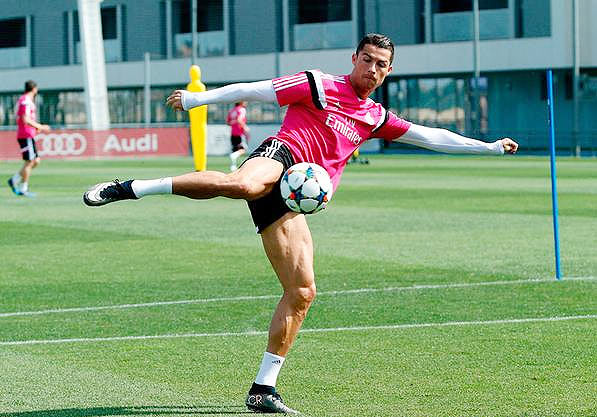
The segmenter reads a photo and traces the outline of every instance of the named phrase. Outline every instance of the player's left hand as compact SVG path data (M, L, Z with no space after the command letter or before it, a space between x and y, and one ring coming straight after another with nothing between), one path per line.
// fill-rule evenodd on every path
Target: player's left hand
M509 138L503 138L505 139L501 139L501 142L505 153L514 154L516 153L518 149L518 145L516 142Z
M180 111L184 110L182 104L182 100L183 90L174 90L166 100L166 104L176 111Z

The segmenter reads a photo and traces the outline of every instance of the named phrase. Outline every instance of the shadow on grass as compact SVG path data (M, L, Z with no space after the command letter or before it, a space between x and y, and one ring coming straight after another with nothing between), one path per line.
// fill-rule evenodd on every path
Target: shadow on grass
M76 408L44 410L17 412L0 412L0 417L92 417L115 416L145 416L149 415L156 416L189 415L215 415L242 414L253 415L243 406L217 405L202 405L200 406L152 406L108 407Z

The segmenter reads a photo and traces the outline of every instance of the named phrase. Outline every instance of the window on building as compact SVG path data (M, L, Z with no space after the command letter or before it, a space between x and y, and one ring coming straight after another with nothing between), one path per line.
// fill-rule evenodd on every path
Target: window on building
M299 0L298 5L298 24L309 23L316 23L351 20L351 4L350 0L321 0L317 1L311 0Z
M473 39L473 0L433 0L432 7L433 42L469 41ZM479 0L479 35L481 40L490 39L505 39L514 38L516 33L516 17L515 8L510 6L510 0Z
M290 0L289 6L290 36L292 49L299 50L346 48L353 46L352 2L357 0Z
M516 37L545 37L551 35L551 7L550 0L515 0L515 11Z
M196 16L197 36L197 56L213 56L224 55L226 48L226 34L224 31L224 0L197 0L197 12ZM192 22L190 17L192 14L192 3L190 0L172 1L172 24L174 52L176 57L188 57L192 55Z
M433 127L440 126L458 132L465 132L467 124L466 115L470 92L464 79L460 78L411 78L388 82L388 105L389 109L404 118L415 123Z
M0 20L0 68L14 68L30 66L30 51L27 38L27 20L24 16L23 18L17 18L4 20Z
M433 9L435 13L447 13L469 11L473 11L473 0L434 0L434 5ZM479 10L508 9L508 0L479 0Z
M117 5L112 7L106 7L101 9L102 36L104 43L105 62L118 62L123 60L121 33L119 29L119 9ZM73 26L74 54L74 63L81 63L81 53L79 24L78 11L73 12Z
M0 96L0 126L12 126L16 125L15 114L14 109L19 97L23 93L2 93Z
M117 9L118 8L114 7L101 8L102 35L104 40L110 40L118 38L117 20Z

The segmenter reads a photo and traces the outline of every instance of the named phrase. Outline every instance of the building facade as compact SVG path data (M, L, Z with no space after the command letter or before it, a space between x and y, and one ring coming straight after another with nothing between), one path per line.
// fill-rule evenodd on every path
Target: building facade
M597 151L597 88L597 34L591 23L597 20L597 0L479 0L479 43L475 49L473 0L197 0L194 18L192 0L105 0L100 3L111 123L115 126L136 125L144 122L144 93L145 53L150 55L151 124L184 123L186 114L168 111L162 103L170 91L188 84L188 70L192 60L202 67L203 82L210 88L234 82L258 81L315 67L335 75L351 72L351 56L360 37L366 32L380 32L392 37L397 47L393 71L375 98L406 119L429 126L442 126L470 136L491 138L505 135L516 137L527 151L546 149L547 125L545 70L551 67L555 75L556 130L560 149L593 153ZM55 126L78 127L86 125L84 85L80 55L79 23L76 0L0 0L0 128L11 129L14 124L13 107L25 80L34 79L40 84L39 114L42 121ZM276 124L284 114L272 103L251 103L248 110L249 123ZM209 123L224 122L227 105L209 105Z

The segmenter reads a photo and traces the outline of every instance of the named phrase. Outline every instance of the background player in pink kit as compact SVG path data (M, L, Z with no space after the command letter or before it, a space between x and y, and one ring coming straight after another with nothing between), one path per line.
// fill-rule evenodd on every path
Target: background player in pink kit
M227 123L231 128L231 151L230 155L231 163L230 170L233 171L237 169L237 161L239 157L246 153L246 148L243 142L243 136L247 141L249 129L247 125L246 108L247 102L245 101L236 102L234 107L228 112L227 119Z
M29 192L28 187L28 183L32 170L39 164L40 160L36 148L34 139L38 132L47 132L51 128L47 125L36 122L36 106L34 100L38 92L37 84L34 81L30 80L25 82L24 94L18 99L16 107L17 134L17 138L24 162L23 167L8 180L8 184L15 194L30 197L35 197L34 193Z
M335 189L339 183L342 172L353 151L368 138L381 138L408 143L443 152L492 154L515 153L518 145L508 137L488 144L441 129L428 128L402 120L368 97L381 84L392 69L394 45L385 35L369 34L362 39L352 57L353 70L349 75L329 75L316 70L306 71L290 76L252 83L235 84L202 93L191 93L179 90L173 92L166 102L173 108L183 110L210 103L250 100L278 102L280 106L289 106L280 130L274 137L268 138L254 151L238 170L228 174L213 171L193 172L181 176L151 180L131 180L121 183L116 181L97 184L84 193L86 205L97 206L124 199L134 199L153 194L174 194L196 199L205 199L221 196L246 200L266 253L283 288L283 294L271 321L268 343L259 371L245 402L250 410L264 412L296 413L285 405L275 388L278 374L316 294L312 238L304 215L289 211L279 193L280 178L292 164L305 161L318 163L328 171Z

